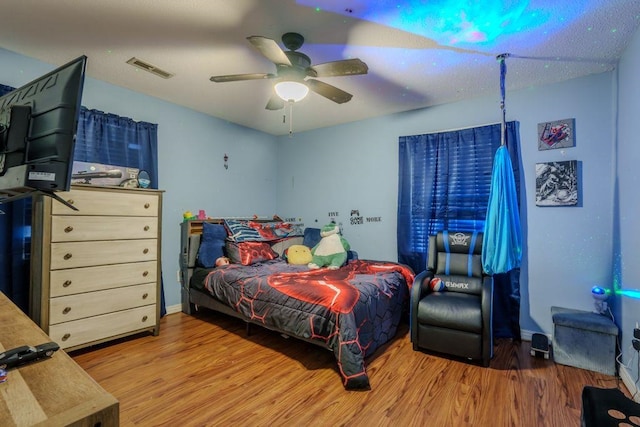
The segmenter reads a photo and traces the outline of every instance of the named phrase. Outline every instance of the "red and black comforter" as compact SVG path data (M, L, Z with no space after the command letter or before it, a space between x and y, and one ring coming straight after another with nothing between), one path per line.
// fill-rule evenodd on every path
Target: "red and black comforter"
M413 273L408 267L395 263L359 260L353 260L338 270L320 269L311 271L305 266L291 265L280 259L245 266L234 264L214 269L207 275L204 285L215 298L231 307L248 318L292 336L320 341L334 352L345 389L369 389L369 383L364 360L380 346L395 336L413 279Z

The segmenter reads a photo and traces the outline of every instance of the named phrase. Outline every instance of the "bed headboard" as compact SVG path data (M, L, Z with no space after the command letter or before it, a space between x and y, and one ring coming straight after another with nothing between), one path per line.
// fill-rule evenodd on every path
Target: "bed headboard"
M231 218L212 218L204 220L195 219L185 221L181 223L181 248L179 257L180 277L180 282L183 288L188 288L190 279L194 269L200 245L200 239L203 232L203 222L218 224L222 224L225 219L243 220L257 222L267 222L282 221L278 216L271 218L257 218L253 217L241 218L237 217Z
M189 291L190 281L193 274L200 246L200 242L203 231L203 223L223 224L225 220L231 219L244 221L263 222L265 223L283 220L276 216L272 218L240 218L236 217L232 218L212 218L204 220L193 219L185 221L180 224L181 228L181 248L179 256L179 266L180 268L179 277L181 285L183 312L190 313L189 300ZM320 239L320 228L304 228L304 237L301 236L292 238L284 245L277 243L271 247L281 255L290 244L304 244L312 248ZM349 250L347 260L358 259L358 254L353 250ZM275 245L279 245L278 249Z

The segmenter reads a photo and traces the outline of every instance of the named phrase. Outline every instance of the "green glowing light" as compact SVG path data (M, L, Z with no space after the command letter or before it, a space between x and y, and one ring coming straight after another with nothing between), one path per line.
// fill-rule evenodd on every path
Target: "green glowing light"
M640 290L634 289L628 289L624 290L616 290L615 293L616 295L620 295L633 298L636 299L640 299Z

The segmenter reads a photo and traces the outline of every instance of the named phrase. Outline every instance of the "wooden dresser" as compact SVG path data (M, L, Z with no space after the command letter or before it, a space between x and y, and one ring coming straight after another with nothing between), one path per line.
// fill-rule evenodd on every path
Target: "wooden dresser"
M159 333L161 268L160 261L162 192L157 190L128 189L74 185L69 192L56 193L79 210L75 211L50 197L39 196L34 199L33 210L30 316L61 348L72 350L144 331Z
M96 426L107 427L119 425L119 402L97 383L62 350L58 350L51 358L9 369L6 382L0 384L0 426L6 427L21 426ZM4 295L0 291L0 352L25 345L34 346L49 342L52 340Z

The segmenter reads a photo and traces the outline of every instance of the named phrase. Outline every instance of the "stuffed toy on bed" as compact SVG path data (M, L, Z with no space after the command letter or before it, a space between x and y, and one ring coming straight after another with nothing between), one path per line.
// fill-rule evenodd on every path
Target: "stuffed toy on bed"
M311 250L307 246L294 244L285 250L285 258L289 264L298 265L302 265L309 264L312 259Z
M347 252L350 248L349 244L339 233L339 226L333 222L322 227L320 234L321 238L320 242L312 248L311 252L312 256L312 261L307 265L311 269L318 269L326 266L330 269L337 269L344 265L347 259Z

